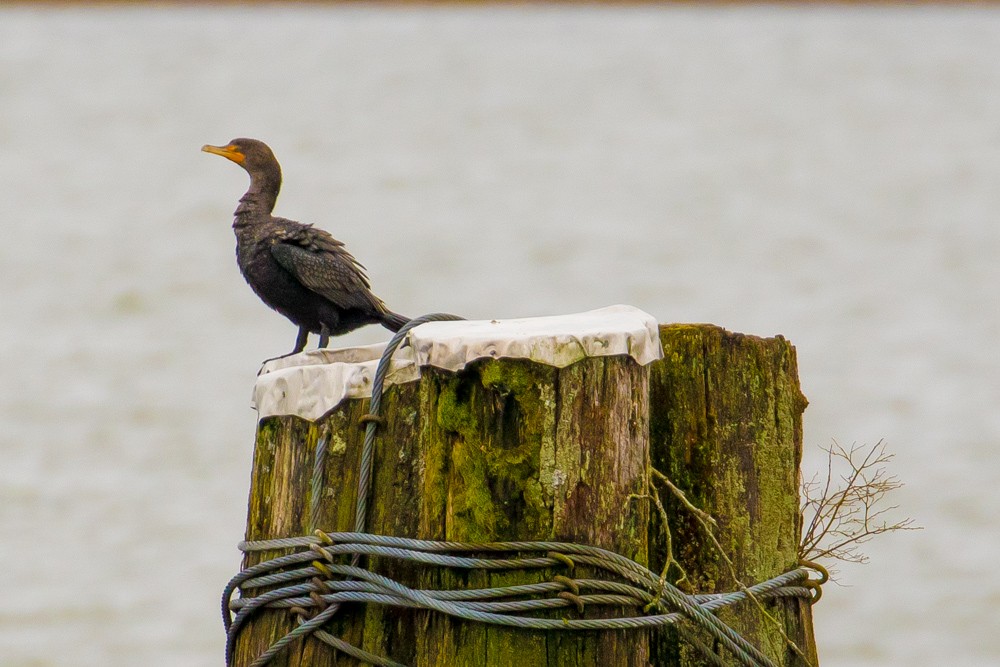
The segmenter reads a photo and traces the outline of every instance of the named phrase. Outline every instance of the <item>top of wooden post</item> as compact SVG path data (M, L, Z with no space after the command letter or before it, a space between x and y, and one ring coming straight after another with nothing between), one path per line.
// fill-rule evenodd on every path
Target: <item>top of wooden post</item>
M521 358L561 368L588 357L627 355L643 366L663 357L656 319L632 306L618 305L572 315L496 320L430 322L417 327L409 333L409 345L395 352L386 381L389 385L418 380L421 367L430 366L456 371L479 358ZM314 350L266 362L259 373L254 390L253 403L259 419L277 415L295 415L311 421L319 419L346 398L369 398L375 372L385 347L385 343L359 347Z

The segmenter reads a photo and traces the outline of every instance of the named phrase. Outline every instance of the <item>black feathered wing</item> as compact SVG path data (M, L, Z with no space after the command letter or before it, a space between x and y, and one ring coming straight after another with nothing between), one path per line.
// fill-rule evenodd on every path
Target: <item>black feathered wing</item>
M371 292L370 285L363 266L348 252L342 243L323 230L300 224L290 230L286 228L271 247L271 252L277 262L304 286L343 309L358 309L377 314L387 313L387 309L383 302Z

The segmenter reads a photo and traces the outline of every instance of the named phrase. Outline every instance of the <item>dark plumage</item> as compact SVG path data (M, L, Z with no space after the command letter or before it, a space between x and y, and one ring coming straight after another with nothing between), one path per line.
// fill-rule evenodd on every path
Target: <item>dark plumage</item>
M329 233L309 225L271 215L281 186L281 168L269 147L259 140L239 138L222 147L206 145L201 150L225 157L244 168L250 176L250 188L239 201L233 225L237 241L237 261L242 274L255 292L266 304L300 327L292 354L304 350L309 332L320 334L320 347L325 347L330 336L342 335L364 325L378 323L392 331L398 331L409 319L389 311L383 302L373 294L363 266Z

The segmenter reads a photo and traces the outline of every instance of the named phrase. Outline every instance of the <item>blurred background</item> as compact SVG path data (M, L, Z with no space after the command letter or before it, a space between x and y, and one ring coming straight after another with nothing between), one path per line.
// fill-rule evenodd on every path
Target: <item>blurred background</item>
M1000 352L1000 10L990 6L633 6L384 7L380 6L44 7L0 7L0 317L0 572L0 663L8 667L221 665L225 640L217 608L222 586L239 567L255 422L248 400L260 361L291 350L296 328L258 302L235 267L231 214L248 181L243 170L199 148L245 135L268 141L282 163L286 182L276 212L332 231L368 267L375 291L395 310L414 316L440 310L484 319L566 313L621 303L636 305L665 322L710 322L744 333L787 336L797 347L806 409L806 475L823 467L823 445L885 442L897 456L890 469L907 485L892 499L925 530L881 536L866 546L870 564L845 567L813 611L823 665L994 665L1000 655L1000 585L993 560L1000 545ZM371 327L339 341L345 345L383 340L388 332Z

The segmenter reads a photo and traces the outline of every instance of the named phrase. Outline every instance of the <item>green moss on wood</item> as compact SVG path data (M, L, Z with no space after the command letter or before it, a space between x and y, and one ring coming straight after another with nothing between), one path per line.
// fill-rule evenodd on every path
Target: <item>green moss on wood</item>
M555 370L519 360L498 361L489 360L472 365L460 374L439 375L436 420L450 460L447 503L448 511L446 536L450 539L473 541L506 539L516 534L549 534L551 504L546 502L540 478L542 444L552 408L551 398L547 407L543 396L550 393Z
M668 361L653 363L651 387L651 442L654 465L672 479L695 504L719 520L718 539L733 563L737 580L748 585L795 568L799 526L797 477L801 446L801 413L806 403L799 390L793 348L783 338L765 339L732 333L710 326L662 326L661 339ZM668 504L675 555L700 592L730 590L737 585L732 572L706 537L702 526L678 503ZM773 656L779 664L799 664L789 653L776 628L761 620L759 612L750 605L719 614ZM698 657L675 637L658 643L656 664L701 665ZM796 600L769 605L786 625L803 614ZM792 633L806 652L816 654L810 632ZM662 546L658 531L653 530L654 539ZM662 564L663 553L655 559Z

